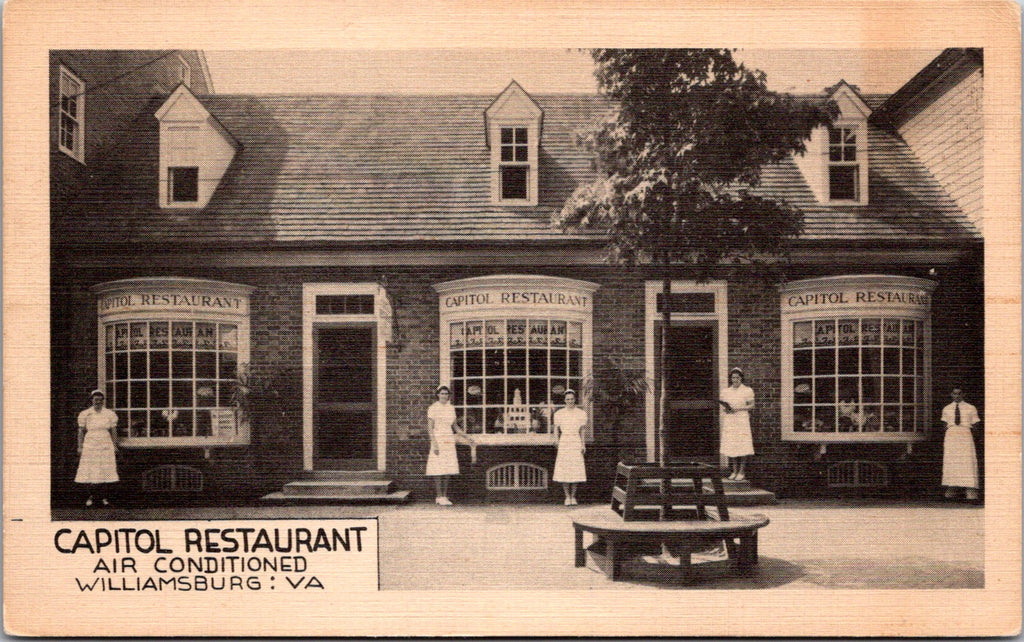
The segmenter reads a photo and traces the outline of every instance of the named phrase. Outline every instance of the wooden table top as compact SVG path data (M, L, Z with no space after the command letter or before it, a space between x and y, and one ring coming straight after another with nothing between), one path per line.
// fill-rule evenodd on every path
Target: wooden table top
M573 511L572 516L573 523L590 531L621 532L663 532L667 533L680 532L713 533L733 531L739 529L760 528L770 523L768 517L762 514L736 515L730 514L731 519L727 521L704 519L666 520L662 521L626 521L608 506L596 506Z

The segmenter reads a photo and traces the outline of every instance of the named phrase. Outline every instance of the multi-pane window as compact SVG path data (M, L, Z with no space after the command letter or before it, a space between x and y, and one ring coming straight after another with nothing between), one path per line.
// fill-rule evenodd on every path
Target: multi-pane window
M583 371L584 335L582 322L545 318L520 317L461 321L448 323L452 400L463 427L470 434L490 434L551 433L550 420L555 410L563 405L565 389L579 389Z
M59 149L77 160L84 162L84 100L85 84L68 71L62 68L60 72L59 87Z
M918 319L871 317L842 317L792 322L792 350L793 430L798 433L912 433L925 431L927 410L924 406L925 360L923 322Z
M194 202L198 200L198 167L168 167L168 174L170 201L174 202Z
M237 324L207 321L153 320L135 320L130 322L109 323L104 326L105 342L105 384L108 404L119 416L119 426L126 437L158 441L179 438L224 438L236 435L235 392L238 372L239 330Z
M829 194L830 200L848 200L855 201L860 199L860 167L857 156L857 127L831 127L829 131Z
M529 157L528 146L528 131L526 127L502 127L500 131L500 142L499 187L501 200L523 200L528 199Z

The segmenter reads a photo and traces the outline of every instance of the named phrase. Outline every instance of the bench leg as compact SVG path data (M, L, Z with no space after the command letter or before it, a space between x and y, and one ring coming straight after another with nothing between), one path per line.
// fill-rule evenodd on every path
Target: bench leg
M756 530L750 534L740 537L739 556L738 554L737 565L740 569L747 570L757 565L758 561L758 535Z
M608 539L606 543L606 550L609 567L609 576L612 581L620 581L622 577L621 561L617 544L614 540Z
M575 567L584 567L586 563L586 557L583 545L584 538L583 537L583 530L577 526L575 529Z
M692 572L693 570L691 562L691 552L689 544L683 544L679 553L680 562L679 565L679 578L682 583L688 583L691 579Z

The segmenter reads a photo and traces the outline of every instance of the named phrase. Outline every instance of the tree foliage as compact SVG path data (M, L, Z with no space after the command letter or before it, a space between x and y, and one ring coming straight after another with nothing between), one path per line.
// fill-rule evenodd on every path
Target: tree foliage
M783 254L788 241L801 233L803 215L789 204L756 193L763 167L806 151L805 143L814 127L830 122L836 107L767 90L764 74L737 62L729 49L596 49L592 52L600 91L612 101L612 112L579 141L595 154L599 178L576 189L554 220L563 229L586 227L606 230L612 260L630 263L691 264L705 274L724 260L757 262L761 256Z

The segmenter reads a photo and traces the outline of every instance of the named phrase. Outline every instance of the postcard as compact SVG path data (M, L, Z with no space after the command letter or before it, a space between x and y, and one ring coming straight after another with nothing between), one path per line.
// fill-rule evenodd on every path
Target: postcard
M752 8L732 4L326 3L183 4L15 2L7 7L4 41L4 613L8 634L43 636L1010 636L1020 631L1020 14L1011 3L794 3Z

